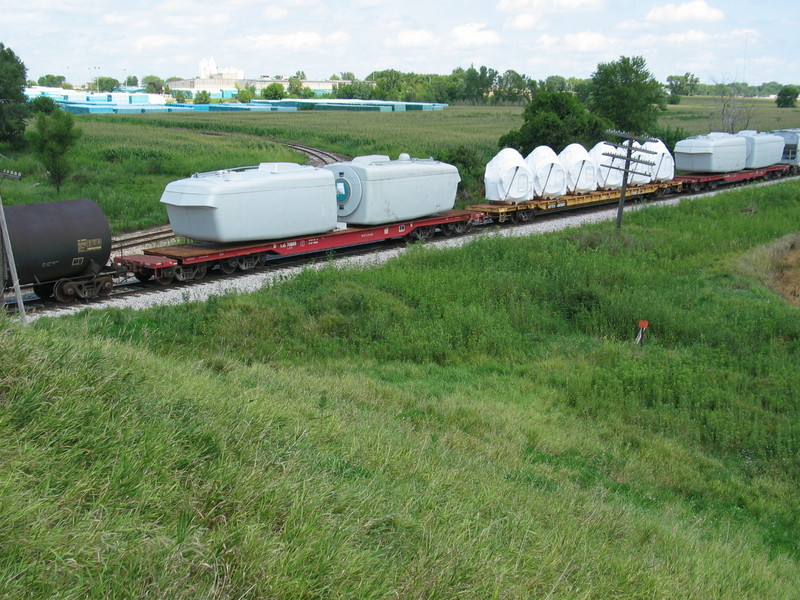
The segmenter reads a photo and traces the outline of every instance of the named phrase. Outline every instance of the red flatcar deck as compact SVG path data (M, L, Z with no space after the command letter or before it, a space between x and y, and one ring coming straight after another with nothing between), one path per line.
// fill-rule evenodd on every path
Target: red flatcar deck
M142 254L123 256L113 259L117 269L127 269L133 273L144 270L158 270L236 259L247 256L266 255L289 256L328 251L410 236L417 232L425 231L430 234L435 228L445 229L449 232L459 232L459 228L465 229L470 225L483 219L484 214L474 210L449 210L416 220L375 226L349 226L345 229L328 232L316 235L265 241L226 244L209 242L194 242L148 249Z

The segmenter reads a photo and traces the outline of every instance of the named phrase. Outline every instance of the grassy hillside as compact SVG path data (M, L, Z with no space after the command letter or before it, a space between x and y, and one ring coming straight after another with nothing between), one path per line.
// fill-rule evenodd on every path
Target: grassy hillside
M621 236L609 224L525 239L480 240L454 251L419 247L375 270L325 268L252 295L219 297L205 304L145 311L91 311L25 328L1 320L4 352L0 358L0 482L0 597L125 598L607 598L790 599L800 587L800 418L800 311L769 290L773 267L800 230L800 185L792 182L628 215ZM651 335L643 347L632 344L638 319L650 319Z

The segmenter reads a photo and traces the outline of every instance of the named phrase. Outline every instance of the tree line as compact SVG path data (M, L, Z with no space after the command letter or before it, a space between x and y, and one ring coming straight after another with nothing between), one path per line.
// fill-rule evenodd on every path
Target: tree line
M361 81L351 71L330 75L329 80L342 82L334 85L332 93L326 96L333 98L445 103L450 104L527 105L540 92L573 92L584 104L589 99L592 79L570 78L555 75L542 79L531 78L514 70L499 71L486 66L457 68L448 75L407 73L392 69L374 71ZM755 86L742 82L701 83L698 77L690 72L680 75L670 75L660 87L668 104L678 104L681 97L696 96L776 97L778 106L793 106L800 87L772 81ZM305 71L297 71L294 76L289 77L287 86L279 82L274 82L258 91L251 85L240 88L237 100L245 102L257 97L266 99L303 98L314 97L314 92L302 83L306 80ZM102 93L119 90L122 86L143 88L149 93L169 93L169 83L183 78L173 76L165 80L155 75L147 75L140 80L135 76L128 76L123 82L111 77L99 76L89 85ZM29 81L29 85L72 88L64 76L48 74L39 78L37 82ZM284 79L279 74L275 79Z

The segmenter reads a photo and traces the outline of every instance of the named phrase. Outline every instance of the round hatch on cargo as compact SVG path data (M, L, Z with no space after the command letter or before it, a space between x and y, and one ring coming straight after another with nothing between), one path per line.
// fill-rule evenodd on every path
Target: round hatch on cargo
M361 181L356 172L348 166L342 165L337 165L334 173L336 177L335 182L338 216L345 217L354 213L358 208L361 202L363 191Z

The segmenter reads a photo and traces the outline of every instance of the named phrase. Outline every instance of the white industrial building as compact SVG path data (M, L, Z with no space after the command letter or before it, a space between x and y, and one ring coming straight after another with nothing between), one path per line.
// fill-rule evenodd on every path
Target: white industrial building
M229 96L241 89L251 87L255 88L257 95L264 88L274 83L280 83L286 91L289 86L289 78L275 78L267 76L262 76L256 79L245 78L243 70L232 67L220 69L213 58L200 60L199 67L199 76L193 79L175 80L169 82L170 91L186 91L193 95L195 92L203 90L212 93L220 94L224 97ZM333 93L334 85L352 82L348 80L329 80L303 80L302 84L313 91L315 96L321 96Z

